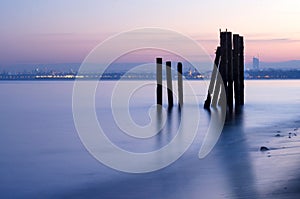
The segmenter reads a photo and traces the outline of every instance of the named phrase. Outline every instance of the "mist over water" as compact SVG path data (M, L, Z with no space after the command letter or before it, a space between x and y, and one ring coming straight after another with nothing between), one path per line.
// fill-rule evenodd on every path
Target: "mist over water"
M199 103L200 113L200 121L197 136L187 152L177 161L164 169L155 172L144 174L128 174L111 169L100 163L92 157L82 144L75 128L72 112L72 97L73 81L52 81L0 82L1 113L0 118L1 131L0 136L0 196L4 198L13 197L30 198L39 196L45 198L57 197L88 198L140 198L144 197L163 198L246 198L268 198L274 193L279 193L278 198L287 192L300 195L296 188L300 186L299 159L300 155L299 148L295 148L300 142L296 136L292 140L295 145L289 150L285 151L275 150L270 158L258 151L259 146L269 144L275 147L284 146L289 146L286 139L278 143L271 139L275 135L267 133L270 128L278 128L283 135L283 123L292 128L299 127L300 95L299 80L270 80L266 81L245 81L246 96L245 105L241 114L233 116L226 124L223 132L217 144L211 153L204 159L198 159L198 154L210 120L210 114L201 108L206 97L208 81L188 81L194 89ZM95 103L97 118L107 135L113 143L122 148L134 152L146 152L156 150L166 145L176 136L176 132L181 121L181 114L177 106L168 111L166 107L167 101L164 92L164 99L166 122L163 128L157 136L142 140L131 137L122 132L115 122L111 110L111 102L110 97L116 82L112 81L102 81L96 91ZM149 111L155 102L155 84L138 89L129 101L130 113L134 122L142 126L150 123ZM184 95L185 107L193 106L188 99L192 96ZM293 156L284 155L293 152ZM131 80L123 83L130 84Z

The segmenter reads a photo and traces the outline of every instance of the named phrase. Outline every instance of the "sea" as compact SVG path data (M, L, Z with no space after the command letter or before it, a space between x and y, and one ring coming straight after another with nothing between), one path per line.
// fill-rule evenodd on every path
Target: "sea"
M163 104L160 110L156 105L156 81L103 81L95 82L81 81L0 81L0 198L162 198L166 199L195 198L300 198L300 80L245 80L245 105L226 117L223 129L211 151L203 157L199 159L199 151L202 146L212 120L212 113L202 108L207 95L208 81L184 81L184 103L181 109L178 105L177 95L174 95L174 107L169 109L165 87L163 95ZM105 135L117 148L130 153L141 153L145 154L165 148L176 139L180 139L179 132L184 131L192 136L183 138L178 143L184 146L174 145L177 157L166 163L170 155L165 153L156 161L157 165L133 162L125 157L115 157L118 161L118 166L99 158L96 154L109 158L116 156L110 147L102 151L96 151L96 145L104 142L88 137L95 120ZM268 147L267 151L260 151L261 146ZM173 87L177 90L177 82L173 81ZM140 134L146 128L153 129ZM157 125L158 118L163 124ZM80 86L86 87L78 92ZM185 120L185 126L180 125ZM95 145L90 146L89 141Z

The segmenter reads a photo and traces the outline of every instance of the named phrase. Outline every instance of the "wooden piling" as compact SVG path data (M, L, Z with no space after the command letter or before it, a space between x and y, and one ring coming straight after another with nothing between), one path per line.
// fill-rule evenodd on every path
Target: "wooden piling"
M168 102L168 106L171 107L173 106L173 95L172 80L171 65L171 61L167 61L166 64L166 68L167 84L167 88Z
M208 91L207 98L204 104L204 108L207 109L209 109L211 104L212 96L214 101L214 103L212 104L216 105L217 101L217 99L214 99L218 97L218 95L215 95L215 92L218 92L219 95L219 89L216 88L216 84L218 76L218 71L220 60L220 47L217 47L215 61L214 59L214 64L212 73L210 82ZM213 93L213 97L212 95ZM214 97L215 96L217 97Z
M183 104L183 87L182 72L182 64L180 61L177 66L178 80L178 103L181 108Z
M220 90L224 90L220 88L222 87L221 86L222 80L221 75L219 75L218 77L217 75L215 86L214 92L213 93L211 106L214 108L218 105L216 104L221 104L219 100L220 100L220 95L221 97Z
M239 39L239 77L240 89L239 93L240 91L240 104L243 105L244 105L244 41L242 36L240 36Z
M212 76L209 87L206 102L205 100L204 106L205 110L210 108L210 102L212 107L215 107L218 102L219 106L222 102L219 96L226 96L227 106L230 112L234 111L233 110L233 98L237 109L239 105L244 105L244 44L243 37L238 35L239 34L234 34L232 39L232 33L227 31L223 32L220 31L220 48L219 46L216 53L215 66L213 69ZM223 81L224 89L221 89L222 80ZM220 76L216 75L219 69ZM226 93L220 93L220 91L224 92ZM219 56L217 55L219 50Z
M156 91L157 95L157 105L162 105L162 58L156 58L156 71L157 87Z
M234 92L235 102L235 106L239 106L241 101L240 98L240 87L239 62L239 36L238 34L234 34L233 37L233 70Z
M227 97L228 90L227 81L228 83L227 72L227 32L220 32L220 38L221 54L221 58L219 70L222 78L225 90L225 96ZM224 92L222 88L221 91L222 92ZM223 96L223 93L220 95ZM220 104L219 102L218 104Z
M227 71L227 85L228 83L227 88L228 86L227 95L227 102L229 110L230 111L234 110L233 109L233 74L232 57L232 33L230 32L226 32L226 49Z

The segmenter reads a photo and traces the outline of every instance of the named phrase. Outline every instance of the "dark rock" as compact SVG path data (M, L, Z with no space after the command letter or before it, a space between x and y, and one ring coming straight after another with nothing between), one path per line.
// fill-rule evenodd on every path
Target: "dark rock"
M260 151L266 151L270 150L270 149L264 146L261 146L260 149Z

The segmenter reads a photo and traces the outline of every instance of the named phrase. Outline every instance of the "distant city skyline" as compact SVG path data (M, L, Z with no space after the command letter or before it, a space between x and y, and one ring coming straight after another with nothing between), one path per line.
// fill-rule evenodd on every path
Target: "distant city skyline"
M194 0L186 1L172 0L160 1L156 0L150 1L139 1L135 0L121 1L117 0L111 1L88 1L70 0L36 1L30 0L26 1L4 0L0 2L0 22L1 26L0 41L0 66L19 64L34 63L80 63L95 46L109 37L120 32L142 27L157 27L169 29L180 32L199 42L213 58L215 50L219 42L219 29L237 32L245 37L245 62L252 63L253 56L259 55L261 62L282 62L292 60L300 60L299 54L300 50L300 26L298 26L300 2L295 0L264 0L242 1L233 0L223 1L212 0L208 1ZM133 56L128 62L135 61Z

